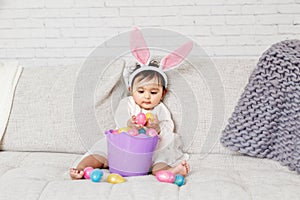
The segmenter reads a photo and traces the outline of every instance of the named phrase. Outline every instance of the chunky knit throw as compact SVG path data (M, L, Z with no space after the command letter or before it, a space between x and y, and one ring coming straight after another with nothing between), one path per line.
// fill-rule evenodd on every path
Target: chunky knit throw
M290 170L294 170L300 173L300 40L287 40L275 44L265 51L259 60L256 68L251 75L243 93L240 98L229 121L222 134L221 139L222 144L232 150L251 156L262 158L269 158L278 161L284 166L288 166Z

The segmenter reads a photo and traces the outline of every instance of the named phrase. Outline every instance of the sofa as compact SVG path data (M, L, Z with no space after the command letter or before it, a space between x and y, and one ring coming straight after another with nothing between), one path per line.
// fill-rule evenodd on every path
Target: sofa
M198 73L184 67L168 74L170 78L170 85L169 92L165 99L165 103L170 110L175 123L176 131L183 140L182 149L190 155L189 163L191 167L191 172L185 179L185 184L179 188L176 184L158 182L153 175L126 177L126 183L114 184L106 182L104 178L100 183L95 183L89 180L71 180L68 173L70 167L76 166L82 156L99 137L103 137L104 130L113 127L113 113L117 102L122 96L127 95L122 78L122 68L112 66L126 66L127 60L117 60L95 81L96 85L92 99L86 89L91 81L92 72L79 76L83 66L79 65L48 67L24 67L15 88L13 101L6 128L1 141L0 152L0 199L6 200L15 199L41 200L54 199L123 199L213 199L253 199L257 200L274 199L286 199L291 200L300 198L300 182L299 175L273 160L250 157L224 148L220 143L221 134L256 64L258 59L215 59L196 62L199 68L205 68L209 65L213 67L218 77L204 70ZM190 94L184 86L178 89L174 86L181 81L189 84ZM209 88L215 83L221 86L220 90ZM78 84L80 77L85 77L85 84ZM181 118L183 112L192 117L185 119ZM214 95L220 95L216 101ZM195 130L185 130L191 127ZM105 175L110 172L105 169ZM94 124L98 126L95 131Z

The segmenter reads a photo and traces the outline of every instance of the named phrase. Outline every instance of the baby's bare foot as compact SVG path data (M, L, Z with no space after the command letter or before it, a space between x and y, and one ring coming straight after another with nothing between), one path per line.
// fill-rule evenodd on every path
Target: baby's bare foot
M78 170L74 168L71 168L69 174L70 172L70 176L73 180L82 179L83 178L84 172L82 170Z
M189 164L185 161L182 161L181 163L176 166L169 169L172 173L177 174L181 174L179 175L185 176L190 172L190 168Z

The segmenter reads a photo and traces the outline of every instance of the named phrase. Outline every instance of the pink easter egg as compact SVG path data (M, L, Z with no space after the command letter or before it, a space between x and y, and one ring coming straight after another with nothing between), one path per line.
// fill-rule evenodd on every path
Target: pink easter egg
M171 172L167 170L164 170L157 172L156 175L157 180L161 182L174 183L175 179L175 175Z
M151 137L153 137L159 134L157 132L155 129L151 128L149 128L148 130L147 128L146 135L147 135Z
M143 113L139 113L138 115L137 113L136 120L137 125L138 124L145 125L146 123L146 115Z
M145 134L139 134L135 137L140 138L148 138L150 137Z
M119 134L119 132L116 128L116 130L112 130L112 132L110 133L115 134Z
M84 170L84 178L86 179L90 179L90 176L92 172L94 169L95 168L90 167L86 167Z
M138 131L139 130L137 130L133 128L134 129L130 129L128 132L129 135L134 136L138 135L139 134Z

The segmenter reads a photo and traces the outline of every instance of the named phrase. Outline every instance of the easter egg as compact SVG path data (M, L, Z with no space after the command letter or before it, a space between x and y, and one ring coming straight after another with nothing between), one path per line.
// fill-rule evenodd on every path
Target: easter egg
M136 119L136 123L141 125L145 125L146 123L146 115L143 113L139 113L138 115L137 113Z
M159 134L157 132L155 129L151 128L149 128L148 130L147 128L146 135L147 135L151 137L153 137Z
M90 176L91 172L95 169L91 167L86 167L84 170L84 178L86 179L90 179Z
M147 121L151 120L153 123L154 119L154 115L150 112L149 112L147 113L146 114L146 119Z
M141 138L148 138L150 137L145 134L139 134L136 136L134 137Z
M118 129L118 133L124 132L128 132L130 128L128 127L123 127Z
M139 133L137 129L130 129L128 132L129 135L134 136L138 135Z
M174 185L175 184L179 186L179 187L183 185L184 185L185 181L185 180L183 176L179 174L178 173L175 177Z
M139 134L146 134L146 130L144 128L140 128L138 131Z
M114 134L119 134L118 130L112 130L111 133Z
M91 172L90 177L90 179L94 182L100 182L101 179L103 175L103 171L99 169L95 169Z
M113 174L109 174L107 178L107 182L114 184L116 184L126 182L126 181L123 177L118 174L111 173Z
M175 180L175 175L171 172L166 170L162 170L158 172L157 171L156 176L157 180L161 182L173 183Z

